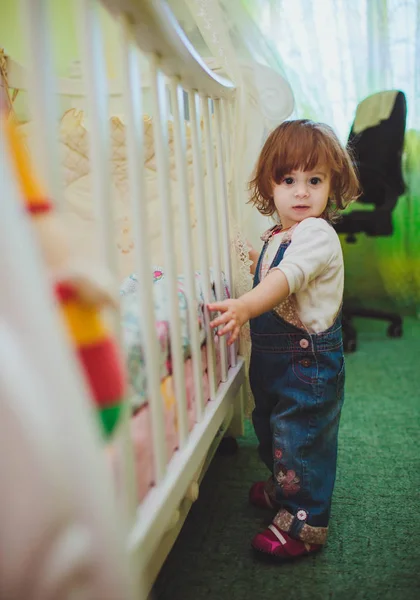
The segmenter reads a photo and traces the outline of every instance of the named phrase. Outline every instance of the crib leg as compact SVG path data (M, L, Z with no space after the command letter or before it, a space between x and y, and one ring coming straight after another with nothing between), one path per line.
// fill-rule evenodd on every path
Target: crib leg
M236 438L244 435L244 417L245 395L245 387L246 386L242 385L234 401L233 406L233 415L232 420L229 427L226 435Z
M224 456L228 456L232 455L236 453L238 449L238 444L235 438L230 436L225 436L227 437L222 438L217 450L218 453Z
M218 447L218 452L223 455L234 455L238 449L238 445L236 438L244 435L244 386L241 387L233 403L233 415L229 426L225 434Z

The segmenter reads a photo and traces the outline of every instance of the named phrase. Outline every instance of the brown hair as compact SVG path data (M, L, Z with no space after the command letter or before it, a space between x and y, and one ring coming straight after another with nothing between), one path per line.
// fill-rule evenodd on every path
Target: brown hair
M342 145L330 126L305 119L301 120L285 121L272 132L267 139L260 154L255 171L255 175L249 184L249 189L251 193L250 203L254 204L261 214L271 217L276 211L273 196L273 185L281 183L285 175L297 170L310 171L321 165L329 168L331 180L329 200L325 211L321 216L331 223L337 219L338 213L359 196L360 192L357 174L349 153Z

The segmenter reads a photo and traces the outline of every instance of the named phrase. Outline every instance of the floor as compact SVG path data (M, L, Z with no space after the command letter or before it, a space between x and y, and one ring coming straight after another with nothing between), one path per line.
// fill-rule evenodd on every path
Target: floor
M153 600L197 600L206 599L253 600L259 598L298 600L377 600L414 600L420 597L420 321L406 319L403 339L393 340L385 337L385 325L371 322L358 323L359 351L347 357L346 399L341 422L338 470L328 545L322 553L291 564L275 565L257 559L250 550L250 538L267 523L269 515L247 504L249 484L267 475L257 456L255 439L251 425L247 426L246 436L239 440L239 451L232 456L217 455L201 487L199 499L192 509L185 525L156 583Z

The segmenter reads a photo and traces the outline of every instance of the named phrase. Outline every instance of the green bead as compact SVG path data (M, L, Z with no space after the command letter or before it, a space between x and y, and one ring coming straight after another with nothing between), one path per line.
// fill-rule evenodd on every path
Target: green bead
M105 437L109 438L112 434L118 422L119 418L122 408L122 404L116 405L99 410L99 414L103 430L105 434Z

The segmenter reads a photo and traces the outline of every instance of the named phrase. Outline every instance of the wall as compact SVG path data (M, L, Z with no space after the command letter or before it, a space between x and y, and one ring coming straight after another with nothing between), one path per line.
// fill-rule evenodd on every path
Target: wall
M72 62L80 59L80 51L76 25L77 21L77 7L78 3L74 0L49 0L50 12L50 19L54 57L57 74L62 77L67 76L69 68ZM11 57L24 65L27 65L27 54L21 16L21 3L17 0L0 0L0 44ZM104 35L105 48L109 77L116 77L116 65L118 32L116 26L105 10L100 7L99 11Z
M78 0L48 0L51 40L55 70L58 77L69 77L73 71L74 77L74 63L81 60L80 42L78 28ZM21 8L21 0L0 0L0 48L4 48L7 54L24 66L28 66L28 59ZM98 10L100 18L108 75L109 79L117 79L119 72L119 32L116 24L106 11L99 5ZM15 113L20 121L24 122L30 119L27 102L27 96L25 92L20 92L14 104ZM84 98L74 98L60 96L58 109L60 115L72 107L86 110L86 103ZM121 115L121 103L118 97L110 101L110 110L113 116ZM146 93L145 104L146 111L150 111L150 96ZM142 61L142 68L145 68L145 61Z

